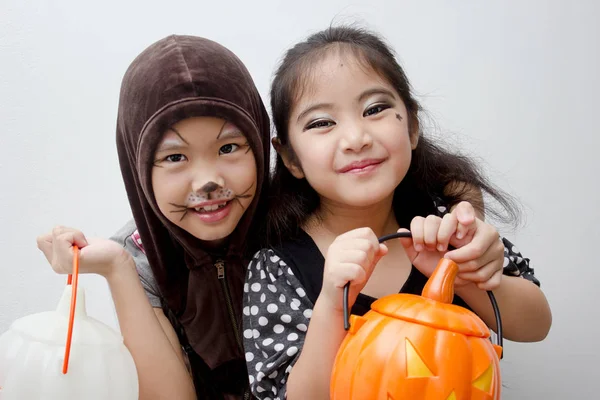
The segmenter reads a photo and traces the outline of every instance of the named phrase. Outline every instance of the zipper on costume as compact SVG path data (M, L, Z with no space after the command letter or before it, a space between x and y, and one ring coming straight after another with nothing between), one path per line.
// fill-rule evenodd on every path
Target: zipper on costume
M227 307L231 323L232 323L234 332L239 349L243 352L243 345L242 345L238 327L233 308L232 303L230 292L225 278L225 264L223 260L217 260L214 265L217 269L218 278L221 283L222 288L224 292Z
M222 288L224 292L227 307L231 323L233 326L234 334L238 345L243 354L244 353L236 318L235 317L232 305L231 297L227 283L225 277L225 264L223 260L218 260L215 262L215 266L217 269L217 273L218 279L221 283ZM243 400L250 400L250 394L249 389L244 389Z

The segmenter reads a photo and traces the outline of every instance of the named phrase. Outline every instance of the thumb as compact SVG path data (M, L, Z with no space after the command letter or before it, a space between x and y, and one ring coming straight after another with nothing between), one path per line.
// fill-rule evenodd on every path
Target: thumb
M376 266L377 264L380 260L383 257L388 253L388 249L386 245L382 243L380 245L379 243L379 248L376 254L375 255L373 262L373 266Z
M411 262L411 264L418 255L418 253L414 248L412 238L408 237L403 237L405 238L399 238L399 240L402 245L403 246L408 257ZM409 232L406 228L402 228L397 231L400 232Z

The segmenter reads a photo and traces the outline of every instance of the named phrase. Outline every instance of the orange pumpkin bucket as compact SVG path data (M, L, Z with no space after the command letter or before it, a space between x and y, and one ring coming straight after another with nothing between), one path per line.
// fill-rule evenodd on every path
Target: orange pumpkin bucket
M345 323L349 331L338 351L332 374L330 395L333 400L486 400L501 399L501 381L499 359L502 355L500 315L493 294L489 292L498 325L498 345L491 343L489 330L485 323L474 313L462 307L451 304L454 296L454 280L458 271L458 265L449 259L441 259L422 292L421 296L409 294L395 294L383 297L372 304L371 310L361 317L353 315ZM381 238L380 242L404 234L400 233ZM345 291L344 305L347 317L347 291Z

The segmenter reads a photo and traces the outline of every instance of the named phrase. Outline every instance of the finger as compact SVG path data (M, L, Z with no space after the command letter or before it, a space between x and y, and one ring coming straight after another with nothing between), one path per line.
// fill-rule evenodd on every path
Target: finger
M457 227L456 236L459 240L467 236L468 232L473 230L475 226L476 218L475 210L471 204L467 202L463 201L456 206L452 213L455 215L458 223Z
M52 239L52 235L50 232L49 234L45 234L38 237L37 237L36 241L38 249L42 251L48 262L51 262L52 258L52 250L53 246Z
M404 238L399 238L399 240L403 247L407 256L411 262L411 264L416 257L417 257L418 253L415 249L413 245L413 239L410 237L406 237L408 238L402 237ZM400 232L409 232L406 228L402 228L397 231Z
M414 248L416 252L421 252L424 248L424 228L425 218L418 216L411 221L410 230L412 234L412 243Z
M437 239L438 244L436 249L439 251L443 251L447 250L449 242L451 237L456 231L458 222L456 215L451 213L447 213L442 219L438 232Z
M468 262L459 263L459 273L470 272L476 271L484 265L492 262L496 262L504 264L504 246L502 242L498 239L497 243L493 243L486 251L482 256L474 260L466 261Z
M385 244L381 243L383 244L379 244L379 248L373 260L373 268L375 267L382 257L384 257L388 252L388 248Z
M340 259L341 263L351 263L356 264L360 266L364 269L368 269L372 263L373 259L374 259L376 254L357 249L347 249L344 253Z
M502 271L499 271L491 277L488 281L479 283L477 285L479 289L484 290L493 290L497 289L500 285L503 279L503 275Z
M489 224L482 223L480 227L476 230L471 242L464 245L464 246L446 253L445 257L449 258L459 264L472 260L475 260L483 255L490 247L498 242L498 233Z
M340 267L334 274L334 278L335 286L339 288L343 288L348 282L353 286L364 284L366 281L367 273L361 266L354 263L343 263L338 266Z
M427 249L432 251L436 250L437 244L437 237L440 225L441 225L441 218L434 215L430 215L425 218L424 229L424 244Z
M490 280L494 274L496 274L498 271L502 272L502 264L497 260L484 265L475 271L469 272L459 273L458 276L462 279L478 283L484 282Z

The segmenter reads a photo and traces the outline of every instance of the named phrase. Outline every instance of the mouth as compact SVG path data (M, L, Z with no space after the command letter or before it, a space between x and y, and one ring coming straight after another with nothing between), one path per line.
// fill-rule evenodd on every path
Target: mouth
M214 212L221 209L226 207L231 203L232 199L228 200L224 200L204 202L200 204L188 207L202 214Z
M356 173L367 170L372 169L371 167L375 167L386 160L382 158L377 159L367 159L353 162L348 164L337 171L339 173Z

